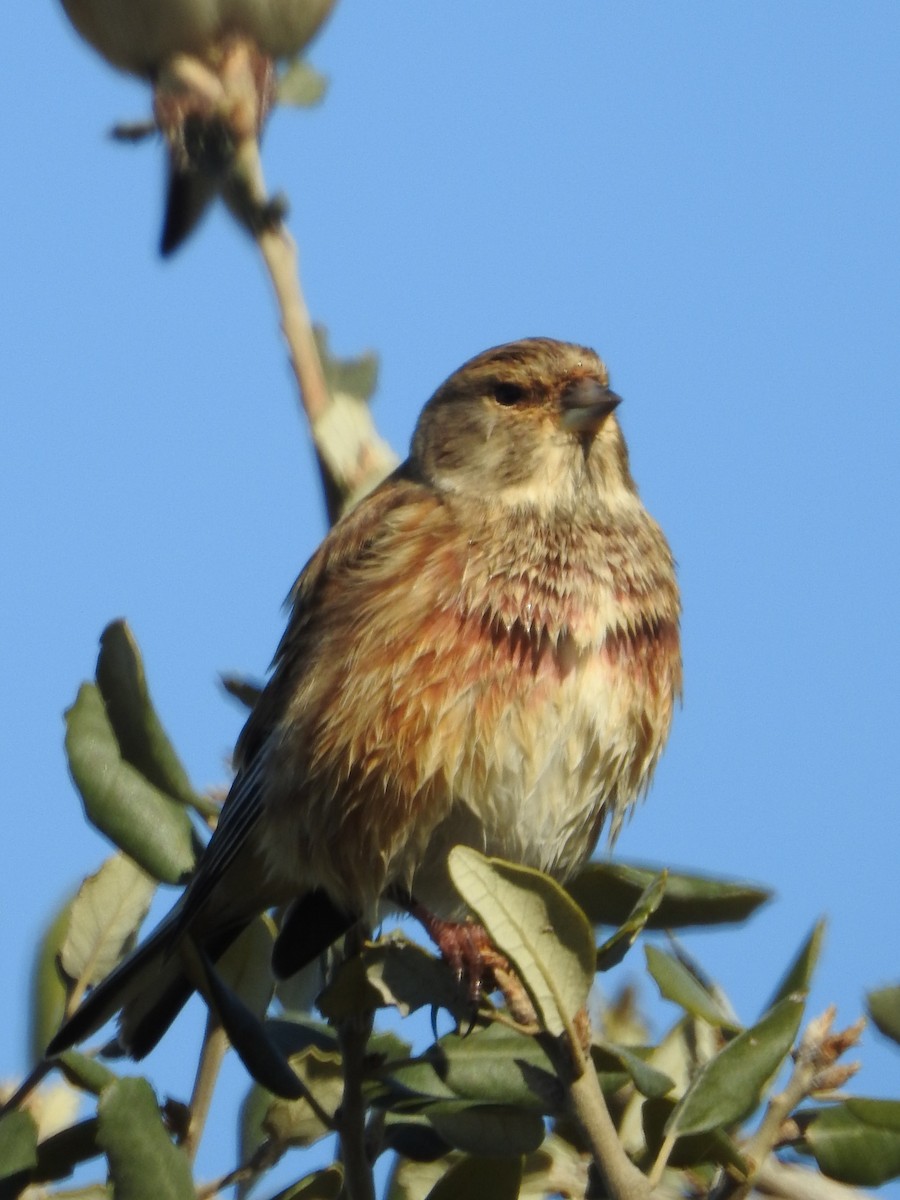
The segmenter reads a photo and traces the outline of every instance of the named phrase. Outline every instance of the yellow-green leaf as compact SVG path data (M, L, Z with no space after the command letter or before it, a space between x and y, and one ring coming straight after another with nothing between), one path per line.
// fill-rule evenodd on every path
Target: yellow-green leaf
M421 946L398 935L368 947L342 964L331 982L318 998L317 1006L333 1023L380 1008L394 1006L404 1017L424 1006L444 1007L462 1022L469 1017L469 1004L443 963Z
M24 1172L30 1172L37 1162L37 1127L32 1117L25 1111L11 1111L0 1119L0 1181L10 1179Z
M94 985L106 976L134 944L137 932L146 915L156 889L156 882L132 860L124 854L117 854L106 860L99 870L84 880L71 906L69 922L60 955L61 968L71 980Z
M298 1146L307 1146L332 1132L319 1118L305 1099L273 1099L263 1119L262 1126L266 1133L280 1142ZM334 1114L340 1104L343 1093L343 1075L340 1055L311 1048L290 1059L290 1066L327 1114Z
M484 856L464 845L452 849L449 860L450 875L458 893L484 926L495 946L510 959L550 1033L560 1035L585 1003L594 977L595 949L592 930L584 915L559 884L540 872Z
M264 913L256 918L239 936L218 961L217 970L222 980L238 995L249 1010L259 1018L263 1017L269 1006L274 990L274 980L271 970L271 958L275 937L275 929L271 917Z

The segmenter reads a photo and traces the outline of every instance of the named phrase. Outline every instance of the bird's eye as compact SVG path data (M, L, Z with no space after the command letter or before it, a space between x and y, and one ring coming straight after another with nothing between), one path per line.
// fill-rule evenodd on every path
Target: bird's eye
M514 383L499 383L494 386L493 397L498 403L506 407L513 406L521 402L525 396L525 389L519 385Z

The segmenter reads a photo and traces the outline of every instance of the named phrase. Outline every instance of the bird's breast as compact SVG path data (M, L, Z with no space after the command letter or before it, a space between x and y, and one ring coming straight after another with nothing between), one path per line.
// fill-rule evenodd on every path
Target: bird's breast
M353 611L352 633L332 642L322 637L289 712L279 752L284 765L271 799L271 853L282 873L327 890L342 903L370 911L387 885L400 883L440 913L452 899L445 857L457 842L564 877L579 866L595 844L605 820L614 832L628 808L646 786L667 735L680 680L677 595L668 550L653 571L640 564L634 540L620 554L615 545L580 543L574 535L532 551L531 560L493 537L489 554L472 546L462 562L447 541L421 555L418 573L379 574L380 593L369 592Z

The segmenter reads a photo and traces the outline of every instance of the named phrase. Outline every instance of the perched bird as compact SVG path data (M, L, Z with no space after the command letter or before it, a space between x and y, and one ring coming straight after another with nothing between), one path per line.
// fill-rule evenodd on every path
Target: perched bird
M148 80L153 86L155 124L166 139L169 155L167 201L161 248L163 255L171 254L191 232L215 195L220 194L242 222L252 229L266 217L246 194L246 187L233 167L242 137L259 136L275 100L274 60L300 55L330 14L336 0L61 0L75 29L112 65Z
M176 947L189 937L215 959L261 909L293 901L276 950L276 967L298 969L358 920L375 921L383 897L392 897L449 922L464 918L446 868L449 850L459 842L564 879L585 862L606 822L614 836L631 804L645 791L668 734L681 683L678 590L670 547L638 498L604 365L591 349L538 337L494 348L470 360L437 389L419 417L408 460L332 529L296 581L291 618L275 657L273 672L238 741L236 777L196 874L170 915L90 996L50 1043L53 1054L90 1034L121 1008L119 1043L138 1058L155 1045L191 991Z

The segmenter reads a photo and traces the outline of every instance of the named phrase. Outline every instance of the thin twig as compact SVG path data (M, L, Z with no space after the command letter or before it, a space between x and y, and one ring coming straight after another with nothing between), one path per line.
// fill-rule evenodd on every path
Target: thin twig
M366 1051L373 1024L374 1013L351 1015L337 1025L337 1034L342 1057L343 1089L341 1104L336 1117L340 1146L340 1159L344 1169L343 1195L349 1200L375 1200L374 1179L367 1126L367 1107L363 1091ZM361 938L349 934L345 946L345 953L352 954L359 948L355 943Z
M630 1160L624 1150L611 1117L593 1065L589 1065L577 1079L570 1082L566 1088L568 1108L588 1142L594 1161L615 1200L646 1200L652 1194L649 1182L643 1174Z
M229 1045L228 1037L211 1009L208 1014L204 1040L190 1103L190 1115L187 1131L182 1145L191 1162L195 1157L209 1112L215 1086L223 1060Z
M250 1159L215 1180L198 1187L196 1191L196 1200L209 1200L230 1186L252 1182L260 1175L274 1166L282 1156L286 1148L284 1144L270 1141L264 1143L251 1155Z

